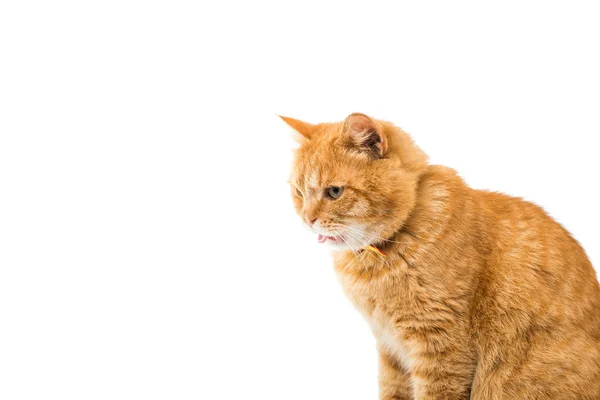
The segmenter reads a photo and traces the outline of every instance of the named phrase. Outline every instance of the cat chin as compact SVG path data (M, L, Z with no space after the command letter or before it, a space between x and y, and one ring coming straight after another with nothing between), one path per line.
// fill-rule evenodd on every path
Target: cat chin
M350 247L344 242L337 243L329 241L323 244L328 247L331 251L338 252L343 251L350 250Z
M335 252L352 251L352 249L349 245L344 242L336 243L332 242L328 242L323 245L327 246L332 252ZM368 243L364 244L366 245L359 247L361 248L365 248L370 244Z

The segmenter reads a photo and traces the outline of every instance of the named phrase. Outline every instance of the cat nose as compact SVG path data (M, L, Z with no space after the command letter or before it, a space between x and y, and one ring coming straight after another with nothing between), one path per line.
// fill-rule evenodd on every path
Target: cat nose
M318 219L319 215L319 211L314 207L308 207L303 210L303 212L304 220L308 226L312 226Z
M307 216L305 219L308 225L311 226L316 222L318 218L317 217Z

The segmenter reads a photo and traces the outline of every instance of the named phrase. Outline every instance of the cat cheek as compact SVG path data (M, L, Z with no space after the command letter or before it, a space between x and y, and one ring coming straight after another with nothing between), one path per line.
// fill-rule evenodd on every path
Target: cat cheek
M303 207L303 201L302 199L297 197L298 196L293 196L292 201L293 199L294 206L296 210L299 214Z
M356 200L349 210L348 214L357 217L364 217L369 215L369 208L367 202L357 201Z

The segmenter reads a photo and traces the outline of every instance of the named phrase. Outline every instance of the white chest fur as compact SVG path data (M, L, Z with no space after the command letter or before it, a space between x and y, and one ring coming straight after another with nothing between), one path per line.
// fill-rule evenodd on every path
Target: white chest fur
M394 318L387 312L375 302L369 301L369 299L377 299L378 288L368 285L364 285L358 284L342 274L338 274L342 286L347 295L368 322L378 343L379 347L399 362L407 372L411 372L416 361L413 354L413 345L402 338L401 328L394 322Z
M398 328L393 326L391 322L386 320L385 317L376 314L380 314L376 310L367 320L371 327L378 344L383 350L387 351L389 355L395 358L404 368L408 372L412 370L415 363L415 359L412 353L412 347L410 343L402 339L401 334Z

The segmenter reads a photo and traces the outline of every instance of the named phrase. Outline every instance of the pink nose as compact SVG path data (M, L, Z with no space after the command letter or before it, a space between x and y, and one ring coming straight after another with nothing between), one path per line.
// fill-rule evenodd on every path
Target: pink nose
M307 217L306 220L309 226L311 226L316 222L317 218L315 218Z

